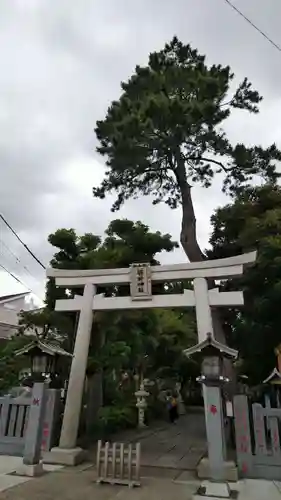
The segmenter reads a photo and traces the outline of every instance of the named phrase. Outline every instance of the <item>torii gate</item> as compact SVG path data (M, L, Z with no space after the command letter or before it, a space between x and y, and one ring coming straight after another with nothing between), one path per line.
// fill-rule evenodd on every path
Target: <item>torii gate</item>
M218 288L208 289L207 279L219 280L242 276L245 266L255 263L256 257L256 252L249 253L229 258L201 262L159 266L151 266L147 264L134 264L129 268L78 270L47 269L47 277L55 278L56 285L67 288L84 287L84 292L82 296L76 296L72 299L62 299L56 301L55 311L76 311L80 312L74 349L60 439L59 446L51 451L48 461L70 465L78 462L82 450L76 447L77 436L82 400L91 332L93 311L138 309L142 308L195 307L199 342L204 341L208 333L213 333L211 307L226 306L243 306L243 292L239 291L229 292L219 292ZM152 295L152 282L182 281L192 279L194 290L185 290L181 294ZM96 285L114 285L130 283L130 296L105 298L103 294L96 295Z

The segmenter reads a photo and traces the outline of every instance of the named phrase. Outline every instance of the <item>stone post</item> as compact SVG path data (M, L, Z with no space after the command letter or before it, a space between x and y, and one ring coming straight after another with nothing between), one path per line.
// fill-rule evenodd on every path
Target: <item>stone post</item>
M209 302L208 284L206 278L195 278L193 282L195 298L196 313L197 327L198 337L199 343L205 340L209 331L213 336L213 324L212 319L211 308ZM208 431L209 419L209 412L208 405L210 404L210 400L213 396L212 388L203 384L203 395L204 401L205 417L207 436L213 431ZM220 415L221 427L220 435L222 439L222 443L224 443L224 434L222 417ZM218 391L219 396L221 399L221 393L220 388L216 388ZM221 409L221 401L219 407ZM224 451L224 447L222 444L222 448ZM210 396L208 395L210 390ZM209 439L208 444L209 446Z
M58 436L58 427L60 415L60 411L62 410L61 395L61 389L47 389L47 400L42 431L42 437L41 448L43 453L50 450L54 444L57 444Z
M60 439L58 448L53 448L50 453L43 458L46 463L55 463L69 465L75 465L84 458L83 450L76 447L77 438L85 379L92 325L93 305L93 298L97 287L90 283L85 285L84 289L83 300L78 324L70 375Z
M196 317L197 325L198 341L199 343L205 340L208 332L213 334L213 326L211 310L209 302L208 286L206 278L195 278L193 281L195 299Z
M218 496L228 498L230 493L228 484L224 482L227 476L225 439L222 404L221 391L220 385L212 386L203 384L203 390L205 417L208 446L208 462L204 459L200 462L198 473L199 477L203 476L205 469L206 473L205 477L209 477L213 481L217 482L214 488L216 494L219 492ZM211 309L209 301L208 284L206 278L195 278L193 281L194 289L196 313L198 337L199 343L205 340L208 332L214 335ZM213 483L208 483L208 487L205 492L205 495L214 496L213 487Z
M222 408L220 387L214 386L210 386L206 392L206 386L203 385L205 393L205 404L206 428L208 444L208 456L209 460L210 476L212 480L216 481L225 480L224 459L224 440L222 422Z
M33 387L27 427L25 435L25 442L23 458L23 462L17 470L18 475L37 476L43 474L43 469L41 459L41 450L42 432L47 400L47 389L46 385L43 381L42 383L35 383Z

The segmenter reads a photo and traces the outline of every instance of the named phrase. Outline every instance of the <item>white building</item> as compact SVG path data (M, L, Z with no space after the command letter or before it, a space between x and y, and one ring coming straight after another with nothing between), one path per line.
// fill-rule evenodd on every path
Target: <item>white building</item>
M0 296L0 340L6 340L10 338L18 331L19 319L19 314L22 310L25 311L33 309L33 303L30 302L31 298L31 292L25 292L23 293L14 294L10 295Z

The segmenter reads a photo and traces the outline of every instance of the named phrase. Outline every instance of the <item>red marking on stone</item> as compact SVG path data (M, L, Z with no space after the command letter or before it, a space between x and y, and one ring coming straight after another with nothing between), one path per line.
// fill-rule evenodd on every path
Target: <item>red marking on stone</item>
M44 429L43 432L43 434L46 438L49 434L49 430L48 429Z
M35 406L39 406L39 402L40 402L39 398L34 398L33 401L33 405Z
M243 474L247 473L248 469L247 464L245 463L243 463L241 468L243 473L245 473Z
M214 416L217 412L217 407L215 405L211 405L210 410L210 411Z

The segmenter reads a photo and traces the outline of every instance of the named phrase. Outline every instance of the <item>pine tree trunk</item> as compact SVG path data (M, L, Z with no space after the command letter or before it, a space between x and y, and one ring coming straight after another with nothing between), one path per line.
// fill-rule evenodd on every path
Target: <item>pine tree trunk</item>
M87 391L87 399L86 422L86 434L90 435L94 426L98 420L98 414L99 410L103 405L103 374L101 370L92 375L88 378Z
M200 262L204 260L204 256L197 241L196 230L196 220L191 194L191 188L185 181L185 186L181 187L182 201L182 222L180 240L183 248L190 262Z
M191 193L191 189L186 180L182 180L181 184L182 206L182 222L180 240L183 248L190 262L201 262L206 259L201 250L197 240L196 229L196 220ZM226 344L226 342L222 319L219 310L212 308L212 316L214 335L219 342ZM229 394L233 393L235 385L235 378L233 366L231 362L225 359L224 367L225 375L228 376L231 382L229 385ZM214 280L208 280L209 289L215 286Z
M87 400L86 423L86 433L90 434L93 427L97 424L98 418L98 413L100 409L103 405L103 369L101 368L98 370L88 378L87 391ZM98 351L102 348L105 342L105 338L104 333L95 329L95 325L93 325L93 348Z
M183 248L190 262L202 262L205 258L204 254L203 254L197 241L196 228L196 219L191 194L191 188L186 181L181 190L182 194L182 223L180 239ZM212 311L213 325L215 338L219 341L225 343L225 337L219 311L213 309ZM212 288L215 286L213 280L209 280L209 287Z

